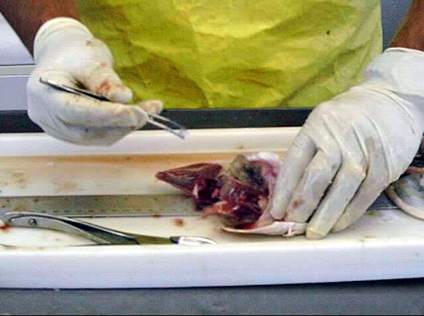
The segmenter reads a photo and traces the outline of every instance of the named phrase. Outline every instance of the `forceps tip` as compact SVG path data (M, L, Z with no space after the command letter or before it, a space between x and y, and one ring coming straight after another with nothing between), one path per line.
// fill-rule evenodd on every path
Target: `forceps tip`
M147 122L161 129L165 130L174 135L182 139L184 139L190 135L186 127L183 126L178 123L160 115L156 114L149 114ZM49 86L56 89L66 92L84 96L88 97L102 101L111 101L103 96L84 89L76 88L61 84L59 84L54 81L39 76L39 82Z
M180 237L171 237L172 240L176 243L180 245L191 246L210 245L216 245L217 243L213 240L208 238L200 237L194 237L182 236Z

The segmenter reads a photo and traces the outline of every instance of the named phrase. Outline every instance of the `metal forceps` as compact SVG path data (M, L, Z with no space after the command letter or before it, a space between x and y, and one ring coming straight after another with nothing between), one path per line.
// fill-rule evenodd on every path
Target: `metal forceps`
M202 237L181 236L165 237L159 237L155 236L134 234L115 230L103 227L82 221L58 216L28 212L12 212L4 210L0 215L0 219L6 227L37 228L42 229L46 229L74 235L90 240L99 245L175 245L191 246L214 245L217 243L210 239Z
M148 114L148 123L155 126L167 131L172 134L182 139L186 138L188 134L188 130L183 126L174 121L162 116L154 114ZM81 96L86 97L92 98L100 101L104 101L111 102L109 99L103 96L84 89L72 87L64 84L60 84L54 81L40 77L39 81L43 84L47 85L57 90ZM169 124L170 126L165 125Z

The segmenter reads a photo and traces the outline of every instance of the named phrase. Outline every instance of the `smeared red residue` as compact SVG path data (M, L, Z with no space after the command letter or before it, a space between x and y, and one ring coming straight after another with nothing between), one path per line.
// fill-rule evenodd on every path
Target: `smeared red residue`
M102 93L105 94L109 92L112 86L112 85L109 81L105 81L101 83L101 84L96 90L97 93L102 94Z
M245 230L251 230L257 228L256 223L253 224L249 225L248 225L243 228Z
M302 199L301 199L294 201L292 205L293 209L295 209L304 204L306 202Z
M185 224L184 220L180 219L176 219L175 221L175 225L178 227L184 227L185 225Z
M153 215L154 220L155 219L159 219L162 218L162 215L156 214L157 215Z
M8 233L10 230L10 226L6 225L2 225L4 226L0 226L0 231L5 232L3 233Z

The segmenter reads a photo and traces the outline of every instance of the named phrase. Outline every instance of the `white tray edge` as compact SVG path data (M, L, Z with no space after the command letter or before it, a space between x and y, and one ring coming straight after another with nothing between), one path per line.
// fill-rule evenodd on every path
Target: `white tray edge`
M166 132L160 131L136 131L114 145L109 147L83 146L69 144L55 139L43 133L13 134L0 134L0 140L1 156L71 156L94 155L112 155L180 153L226 152L243 151L260 151L287 150L295 136L299 132L299 128L243 128L241 129L224 129L192 130L186 139L182 140Z

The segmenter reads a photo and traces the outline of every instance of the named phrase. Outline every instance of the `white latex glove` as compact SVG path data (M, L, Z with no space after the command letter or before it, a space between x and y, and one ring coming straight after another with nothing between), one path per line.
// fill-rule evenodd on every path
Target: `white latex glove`
M313 111L289 150L278 178L275 193L269 210L274 219L300 223L308 222L307 229L307 237L311 239L323 238L331 231L341 231L357 221L388 185L398 179L411 163L419 148L424 128L424 52L408 49L394 48L388 50L376 59L368 69L365 83L321 105Z
M111 145L119 140L129 133L145 125L147 121L147 114L143 107L154 108L159 112L162 108L162 104L158 101L148 101L140 106L130 106L124 105L132 100L132 91L124 85L113 69L113 59L110 51L104 43L94 37L84 25L74 19L64 18L58 18L45 23L40 29L37 34L34 46L34 56L37 67L32 74L27 86L28 102L28 113L31 119L50 135L61 140L87 145ZM38 82L40 77L52 80L59 83L75 87L79 86L107 97L114 102L104 102L55 90Z

